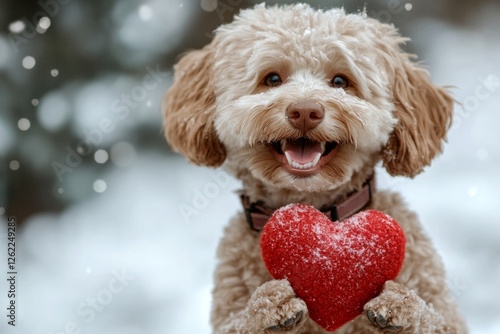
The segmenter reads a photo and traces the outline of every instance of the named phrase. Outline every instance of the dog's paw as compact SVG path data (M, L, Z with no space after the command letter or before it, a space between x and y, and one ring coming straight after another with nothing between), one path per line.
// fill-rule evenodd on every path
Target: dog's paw
M418 328L421 314L425 304L421 298L417 296L415 292L402 285L391 281L385 283L384 288L380 295L364 305L364 312L371 324L376 328L380 330L384 333L394 333L405 332L414 328Z
M258 288L253 294L248 304L249 316L249 321L251 321L254 328L271 333L283 331L291 331L297 329L303 325L308 312L307 307L304 301L296 297L294 292L287 280L271 280Z

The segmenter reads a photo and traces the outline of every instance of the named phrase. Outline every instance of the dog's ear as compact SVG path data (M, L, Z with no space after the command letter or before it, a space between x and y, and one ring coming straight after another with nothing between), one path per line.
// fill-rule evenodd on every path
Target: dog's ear
M389 174L394 175L413 177L421 172L425 166L429 166L434 156L442 151L442 145L447 131L451 123L454 100L445 88L435 86L430 80L428 72L417 65L410 60L410 55L403 53L398 46L396 51L392 50L396 58L394 66L394 80L392 90L395 107L394 114L398 121L383 152L383 164Z
M218 138L214 127L215 97L212 79L213 51L211 45L207 45L204 49L189 52L182 57L175 67L175 74L173 83L163 99L162 107L164 115L164 125L165 135L172 148L183 155L190 161L198 165L215 167L219 166L224 162L226 155L226 150Z

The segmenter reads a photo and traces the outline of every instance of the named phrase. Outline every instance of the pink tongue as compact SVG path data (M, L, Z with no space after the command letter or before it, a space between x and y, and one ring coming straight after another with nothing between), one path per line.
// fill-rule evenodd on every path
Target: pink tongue
M289 141L288 140L283 150L288 153L292 160L299 163L304 164L312 162L319 152L321 154L321 144L318 142L311 141L303 139L298 139L300 140Z

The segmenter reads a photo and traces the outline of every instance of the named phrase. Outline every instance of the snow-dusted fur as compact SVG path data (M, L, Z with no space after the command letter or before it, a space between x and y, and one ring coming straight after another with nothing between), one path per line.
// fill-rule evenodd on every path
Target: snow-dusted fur
M341 9L323 11L300 4L287 6L269 7L262 5L242 11L233 22L218 28L213 41L202 49L189 52L177 63L174 83L164 98L165 130L167 139L173 148L194 163L211 167L222 166L243 182L244 191L252 201L260 200L273 209L295 202L311 204L318 208L333 203L360 187L373 172L375 164L381 161L390 174L412 177L421 172L439 152L451 119L453 101L446 90L432 84L427 73L411 61L412 56L403 52L400 47L407 39L400 36L394 27L366 17L365 13L347 14ZM415 214L409 211L396 193L377 192L369 206L393 216L405 230L407 241L406 257L402 271L395 281L387 282L381 294L365 305L363 314L341 328L335 333L467 333L466 328L449 293L442 264L429 239L423 232ZM211 320L215 333L327 333L307 317L307 305L296 296L287 281L272 280L261 259L258 233L249 228L243 214L239 213L228 225L218 251L219 264L216 271ZM305 136L313 141L338 143L334 156L323 164L317 172L308 176L297 176L287 170L271 151L269 143L283 139L297 139ZM284 113L288 106L307 100L321 105L325 112L323 122L305 133L291 125ZM268 73L278 73L283 83L272 87L264 84ZM345 89L332 86L331 79L340 74L350 81Z

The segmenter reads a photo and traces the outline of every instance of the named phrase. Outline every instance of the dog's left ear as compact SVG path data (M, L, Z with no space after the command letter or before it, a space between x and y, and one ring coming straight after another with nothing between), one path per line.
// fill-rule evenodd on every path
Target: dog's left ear
M383 164L390 175L397 176L404 176L413 177L421 172L425 166L429 166L434 156L442 151L442 146L447 131L451 123L454 100L445 88L435 86L430 80L428 72L418 66L410 60L410 55L402 52L398 46L396 51L392 49L393 66L394 78L392 90L395 107L394 114L398 121L383 152Z
M190 161L198 165L214 167L220 166L224 162L226 155L225 148L218 138L214 125L215 103L215 97L212 73L213 60L213 52L212 45L207 45L203 49L192 51L184 55L175 67L175 76L173 84L167 92L163 100L162 107L164 115L164 127L167 140L175 151L181 153Z

